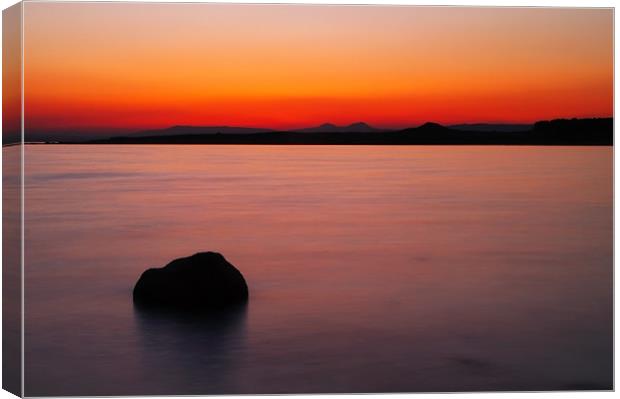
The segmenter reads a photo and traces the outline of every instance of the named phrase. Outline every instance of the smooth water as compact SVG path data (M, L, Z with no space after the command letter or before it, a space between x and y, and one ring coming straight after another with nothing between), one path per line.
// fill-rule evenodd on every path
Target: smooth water
M25 395L94 395L525 390L612 388L612 147L293 146L85 146L40 145L26 147L25 342ZM245 275L252 296L246 309L221 316L198 318L143 313L133 308L131 290L144 269L163 265L176 258L207 250L219 251Z

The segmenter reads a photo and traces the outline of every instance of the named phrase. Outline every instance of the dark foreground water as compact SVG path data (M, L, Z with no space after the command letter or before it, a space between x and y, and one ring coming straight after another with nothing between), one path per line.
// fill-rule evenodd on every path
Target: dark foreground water
M584 389L611 389L612 380L612 148L549 147L212 146L51 146L26 147L25 395L84 395L356 392ZM192 318L143 313L133 308L131 290L140 273L148 267L161 266L175 258L207 250L219 251L245 274L252 295L247 308L212 318Z

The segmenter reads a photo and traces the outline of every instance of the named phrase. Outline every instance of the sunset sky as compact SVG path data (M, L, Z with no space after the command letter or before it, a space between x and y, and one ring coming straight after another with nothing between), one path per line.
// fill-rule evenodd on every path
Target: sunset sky
M609 9L477 8L269 5L84 3L26 3L24 14L24 82L26 130L143 129L182 124L294 128L330 122L342 125L360 121L383 127L408 127L430 120L445 124L471 122L525 122L562 117L612 116L613 112L613 10Z

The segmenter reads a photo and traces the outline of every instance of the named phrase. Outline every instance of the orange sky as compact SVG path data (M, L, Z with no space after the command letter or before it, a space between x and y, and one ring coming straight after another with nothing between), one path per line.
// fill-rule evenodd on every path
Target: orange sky
M613 112L612 9L474 8L270 5L84 3L24 3L24 46L25 123L27 130L125 128L138 129L182 124L203 125L230 125L290 128L330 122L341 124L363 121L382 127L414 126L430 120L442 123L481 122L525 122L560 117L612 116Z

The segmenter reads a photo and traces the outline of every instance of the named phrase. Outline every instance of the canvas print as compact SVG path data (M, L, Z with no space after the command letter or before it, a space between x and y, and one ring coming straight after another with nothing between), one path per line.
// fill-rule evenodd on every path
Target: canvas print
M613 390L613 8L441 7L371 5L23 2L3 11L3 236L4 388L20 396L66 396L444 392Z

